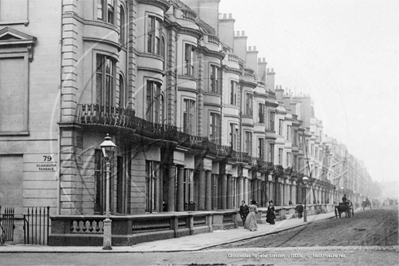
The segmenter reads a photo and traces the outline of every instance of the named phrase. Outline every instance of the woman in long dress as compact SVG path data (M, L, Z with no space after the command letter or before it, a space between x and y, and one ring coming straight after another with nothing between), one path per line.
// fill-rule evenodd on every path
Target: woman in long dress
M249 213L246 219L245 223L244 228L249 230L252 231L257 231L258 227L257 223L256 222L256 216L257 210L256 201L253 200L249 206Z
M275 209L273 205L273 201L271 201L273 200L269 201L269 204L266 215L266 222L268 222L270 224L275 224Z

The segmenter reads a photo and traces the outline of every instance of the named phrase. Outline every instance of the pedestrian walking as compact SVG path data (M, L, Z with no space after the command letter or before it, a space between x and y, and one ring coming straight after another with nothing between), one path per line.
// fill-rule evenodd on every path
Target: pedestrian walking
M256 222L257 207L256 203L257 204L255 200L251 200L251 204L247 207L249 207L249 213L246 219L246 221L244 227L244 228L249 230L252 231L257 231L258 227L257 223Z
M303 207L302 203L298 203L300 204L296 206L296 210L298 213L298 218L302 218L303 211Z
M247 204L246 204L244 200L243 199L241 206L240 204L240 208L239 212L242 220L243 226L245 226L246 219L249 213L249 208Z
M268 222L268 223L273 225L274 223L275 225L275 217L276 219L275 213L275 209L273 205L273 201L271 200L270 199L269 204L266 215L266 222Z

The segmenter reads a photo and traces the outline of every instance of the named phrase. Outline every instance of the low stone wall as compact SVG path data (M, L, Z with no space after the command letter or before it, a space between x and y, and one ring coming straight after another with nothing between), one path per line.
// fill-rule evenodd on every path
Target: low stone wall
M127 246L150 241L173 238L202 233L212 232L214 230L223 230L237 227L237 222L236 218L237 214L237 210L228 210L230 211L208 212L183 212L141 215L121 216L111 216L112 224L111 230L112 234L112 245L117 246ZM104 216L93 216L54 216L50 217L52 226L49 241L49 246L102 246L103 240L103 224Z

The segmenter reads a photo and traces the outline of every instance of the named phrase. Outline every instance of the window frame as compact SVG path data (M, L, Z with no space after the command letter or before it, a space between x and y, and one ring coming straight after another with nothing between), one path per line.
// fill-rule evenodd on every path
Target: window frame
M116 66L117 60L113 57L106 54L100 53L95 53L95 59L96 87L95 85L96 91L96 105L107 107L111 107L115 105L116 78ZM112 66L112 73L107 73L107 62L111 62ZM101 88L99 88L99 77L101 74ZM102 63L100 67L99 62L99 57L101 57ZM101 90L101 95L99 95L99 90ZM99 71L99 66L102 71ZM101 98L98 97L101 96Z
M116 24L116 16L115 11L117 10L116 5L116 1L114 0L97 0L96 3L96 16L95 14L96 20L104 21L102 22L107 23L114 25ZM98 16L101 14L101 17ZM111 5L109 4L112 3Z
M145 120L150 122L155 123L163 124L164 118L164 97L162 91L162 83L157 80L148 79L145 84L146 88L145 90L144 101L145 102L144 107L144 112Z
M182 131L191 135L195 135L196 126L196 101L193 99L189 98L185 98L183 99L182 118Z
M153 54L161 57L163 52L162 41L163 34L162 29L163 22L162 18L156 15L151 13L152 14L147 14L146 23L146 53Z
M220 66L213 64L210 65L209 82L210 80L209 88L210 88L209 92L220 94L221 92L220 86L221 82L221 71Z
M258 138L258 158L261 159L265 159L265 138Z
M194 77L195 72L195 68L194 64L195 60L195 54L196 46L190 43L185 43L184 46L184 63L183 65L184 69L183 73L187 76Z
M258 103L258 122L262 124L264 124L266 119L265 118L265 104L263 103Z
M119 37L120 35L119 42L123 45L121 46L126 46L126 38L127 26L128 24L126 18L127 18L125 8L121 3L119 6L119 11L120 17L119 21L120 25L120 30Z
M220 113L212 112L210 112L209 117L209 140L214 143L219 144L220 144L221 139L220 138L220 122L221 117Z
M248 91L245 96L246 96L245 114L245 115L249 116L253 116L253 98L254 98L252 93L248 93Z
M252 154L252 132L250 131L245 131L245 151L250 157Z
M237 106L237 88L239 84L236 80L231 80L230 83L230 88L229 103L230 105Z

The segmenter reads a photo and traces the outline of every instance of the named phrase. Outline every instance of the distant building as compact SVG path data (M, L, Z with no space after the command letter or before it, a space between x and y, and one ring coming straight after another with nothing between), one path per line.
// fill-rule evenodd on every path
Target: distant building
M245 32L235 31L234 20L230 14L219 14L219 0L85 0L46 1L44 16L42 1L15 0L1 3L0 28L0 206L13 206L20 215L27 207L50 206L53 217L53 231L56 241L65 241L82 228L98 227L105 210L105 170L100 144L108 132L117 148L111 163L110 207L112 215L132 218L135 230L146 233L165 228L182 228L182 234L206 231L235 225L234 213L241 201L255 199L262 208L272 199L277 206L300 203L331 205L338 197L340 187L366 197L369 178L366 170L333 139L324 138L322 122L315 117L312 98L288 94L279 86L275 86L275 70L267 67L266 58L260 58L256 46L248 47ZM194 219L193 226L202 226L200 230L194 230L186 218L177 219L172 226L168 213L190 211L209 211L209 214ZM155 223L134 221L139 215L150 215ZM119 244L132 243L131 237L124 237ZM311 178L306 188L303 181L305 176ZM155 221L157 217L164 217L162 221Z

